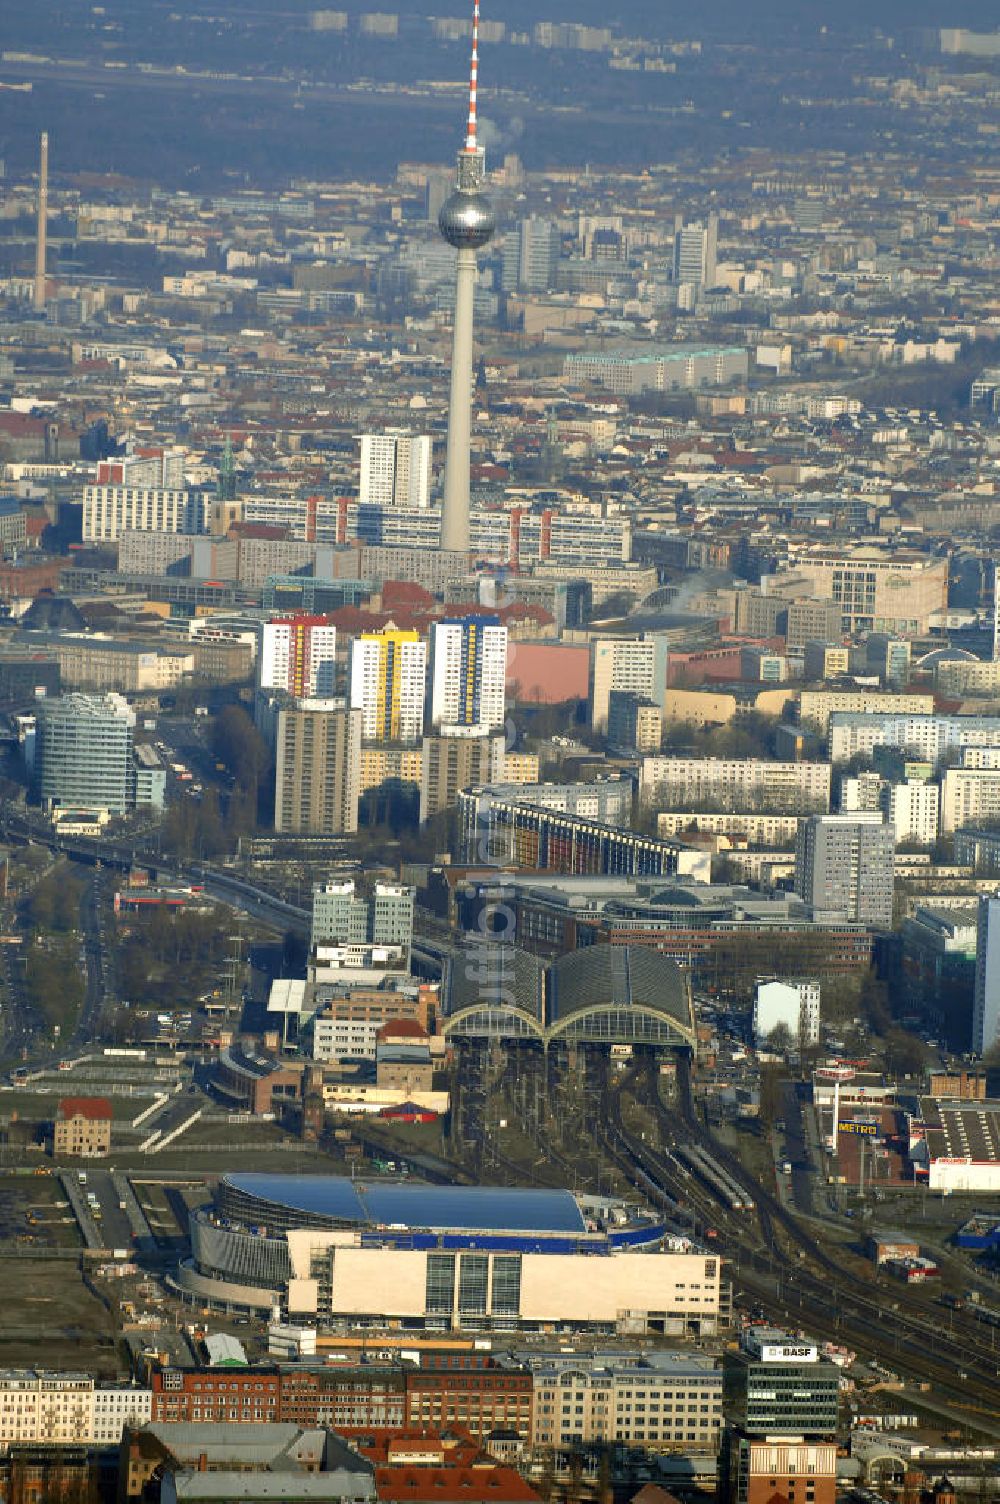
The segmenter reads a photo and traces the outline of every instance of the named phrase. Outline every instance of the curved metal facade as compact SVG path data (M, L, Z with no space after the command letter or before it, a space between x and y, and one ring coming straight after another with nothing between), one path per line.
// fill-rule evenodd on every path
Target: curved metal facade
M218 1225L205 1212L195 1212L190 1218L190 1229L193 1264L199 1274L230 1283L283 1292L291 1276L291 1267L286 1240L267 1236L258 1231L242 1231Z
M501 1039L546 1045L554 1040L600 1044L649 1044L672 1048L694 1047L695 1027L688 980L675 961L644 946L597 945L566 953L545 969L537 958L510 945L488 942L469 946L451 960L448 984L448 1014L443 1028L447 1036Z

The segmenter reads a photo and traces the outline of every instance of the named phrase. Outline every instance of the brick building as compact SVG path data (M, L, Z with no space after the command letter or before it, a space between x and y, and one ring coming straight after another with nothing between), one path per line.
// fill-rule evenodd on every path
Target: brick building
M454 1426L481 1442L495 1430L514 1431L525 1443L531 1437L533 1382L530 1372L478 1352L422 1353L420 1365L396 1360L363 1364L263 1364L241 1369L204 1369L154 1368L150 1377L152 1422L290 1423L303 1427L323 1425L349 1437L413 1427L437 1430Z
M340 1365L320 1369L301 1365L281 1370L279 1378L280 1412L282 1421L303 1425L322 1425L331 1427L341 1435L349 1437L381 1429L401 1429L405 1420L407 1375L400 1363L358 1366Z
M152 1391L151 1420L155 1422L201 1422L205 1421L254 1424L278 1422L281 1418L279 1372L275 1366L235 1369L195 1369L157 1368L151 1373L150 1386Z
M407 1374L406 1393L406 1425L438 1428L456 1426L482 1440L494 1430L513 1430L526 1439L531 1433L533 1397L533 1379L528 1371L501 1362L488 1354L474 1353L423 1354L420 1368Z

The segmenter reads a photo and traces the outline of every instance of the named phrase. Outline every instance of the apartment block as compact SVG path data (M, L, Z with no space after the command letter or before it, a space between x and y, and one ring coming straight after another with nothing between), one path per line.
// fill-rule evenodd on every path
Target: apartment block
M612 690L631 694L642 700L661 704L666 681L667 643L665 637L599 638L591 644L589 699L592 729L607 734L610 696Z
M83 494L83 538L85 542L116 542L125 531L132 530L196 535L209 532L209 495L185 489L148 488L139 486L107 485L87 485Z
M893 868L895 840L893 827L883 822L882 814L860 813L812 816L802 822L797 836L794 889L812 909L814 916L860 923L889 931L893 922Z
M815 682L846 675L850 668L850 648L840 644L814 640L810 640L804 645L803 664L803 672L806 682Z
M415 434L405 429L391 429L379 434L360 435L360 476L359 501L362 506L374 505L426 509L430 504L432 442L429 436Z
M935 708L933 695L920 693L903 695L875 690L803 689L799 695L798 718L800 724L823 735L827 735L831 714L846 713L862 715L883 714L910 715L932 715Z
M777 1027L784 1027L793 1046L818 1044L820 1036L820 984L816 979L793 980L766 979L758 982L753 1009L753 1030L755 1043L765 1044Z
M258 663L259 688L280 689L297 698L324 699L336 694L336 659L337 629L326 617L301 614L272 619L262 625Z
M608 702L608 724L607 731L609 746L630 755L654 755L660 751L663 732L663 714L659 704L626 690L611 689Z
M120 572L127 574L151 574L188 573L193 540L188 533L143 530L127 527L120 531L118 539L118 567Z
M968 715L835 711L830 715L828 735L829 753L832 763L843 763L858 755L872 755L877 747L885 746L907 751L911 757L936 764L943 754L953 749L1000 748L1000 717Z
M735 843L778 850L789 849L793 847L802 816L764 815L741 813L702 812L690 811L663 811L657 814L657 834L661 839L683 835L692 832L702 832L729 838Z
M942 834L952 834L957 830L983 822L991 822L1000 816L1000 769L960 767L946 769L941 779L940 790L940 822Z
M145 1424L151 1413L151 1392L148 1388L127 1385L99 1386L89 1374L26 1369L0 1371L0 1453L26 1444L67 1445L113 1445L120 1442L125 1425Z
M426 644L416 631L387 630L358 636L351 644L350 701L352 708L361 711L363 739L376 742L413 742L419 739L423 729L426 670Z
M361 794L390 785L394 786L411 785L416 792L422 783L423 745L405 746L362 742L359 763L359 779Z
M360 790L360 766L362 719L360 711L348 710L339 701L303 700L280 710L277 719L275 790L275 828L277 832L295 834L347 834L357 831Z
M746 382L749 366L748 352L745 348L733 347L700 348L676 346L668 350L646 354L637 354L627 351L600 353L594 352L566 355L562 372L566 380L574 385L597 384L619 394L637 394L647 391L669 391Z
M506 776L504 735L487 735L475 728L456 728L444 728L441 734L428 736L423 739L420 790L420 822L424 823L436 815L454 807L460 790L479 785L493 783Z
M705 800L721 805L723 810L751 813L766 810L787 815L829 810L832 767L828 763L808 762L774 762L761 759L738 759L671 757L645 757L640 764L639 798L643 804L675 804L683 801L683 808L690 809Z
M927 847L937 840L939 825L940 791L937 784L926 780L909 780L886 785L881 807L894 831L896 844L913 840Z
M434 622L430 632L429 696L429 718L432 726L478 727L489 732L503 726L505 715L505 687L507 660L507 631L497 616L483 614Z

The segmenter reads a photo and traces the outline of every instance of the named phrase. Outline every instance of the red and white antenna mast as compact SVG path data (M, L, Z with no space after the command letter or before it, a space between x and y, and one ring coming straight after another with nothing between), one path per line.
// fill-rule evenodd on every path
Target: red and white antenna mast
M477 135L477 99L478 77L478 36L480 11L479 0L474 0L472 31L472 43L470 77L469 108L466 143L464 148L468 152L474 152L478 150Z

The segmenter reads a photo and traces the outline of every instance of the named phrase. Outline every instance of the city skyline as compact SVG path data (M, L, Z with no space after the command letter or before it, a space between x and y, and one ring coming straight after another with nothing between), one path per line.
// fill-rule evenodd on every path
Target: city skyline
M999 171L994 114L1000 29L987 6L767 4L599 7L351 10L64 3L57 26L30 6L7 18L0 78L0 1242L10 1307L0 1326L0 1495L41 1504L428 1503L563 1504L981 1504L995 1484L1000 1162Z

